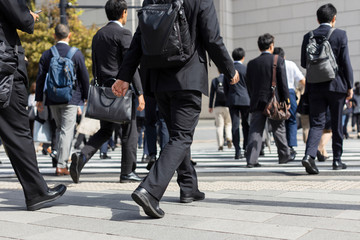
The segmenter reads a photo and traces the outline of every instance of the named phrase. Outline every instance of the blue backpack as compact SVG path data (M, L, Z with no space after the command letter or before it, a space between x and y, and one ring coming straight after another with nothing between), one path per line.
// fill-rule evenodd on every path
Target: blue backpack
M72 97L72 93L75 88L76 75L74 71L74 64L72 60L71 60L74 55L78 50L77 48L73 47L69 50L65 58L60 56L58 51L56 47L52 45L51 50L53 56L50 62L49 71L47 75L46 82L46 89L48 99L56 103L66 103L70 101Z

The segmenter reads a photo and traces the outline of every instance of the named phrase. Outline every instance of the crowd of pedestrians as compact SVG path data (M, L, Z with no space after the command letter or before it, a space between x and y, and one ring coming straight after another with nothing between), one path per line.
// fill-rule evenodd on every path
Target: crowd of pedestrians
M196 1L184 0L181 6L187 19L186 26L191 37L192 51L191 56L184 64L169 68L153 67L152 62L142 61L149 55L144 49L144 37L139 26L134 35L124 27L128 16L127 3L123 0L108 0L105 6L105 12L109 22L96 33L92 42L92 72L98 85L110 87L115 95L124 96L130 87L134 92L132 99L131 120L122 124L101 120L91 133L88 140L83 132L76 125L86 121L85 113L89 87L89 75L86 69L84 56L78 49L68 46L72 35L67 25L59 24L54 28L56 44L41 55L36 83L31 86L31 95L27 98L26 86L28 82L24 53L16 29L32 33L39 16L26 8L25 1L15 1L0 0L0 50L14 59L0 59L10 67L16 66L11 93L10 104L0 109L1 138L16 174L23 188L28 210L36 210L64 194L66 187L61 184L52 189L48 187L38 169L32 136L37 133L33 126L34 121L48 122L50 138L43 146L43 153L51 155L56 176L70 175L74 183L79 183L82 169L100 148L100 159L109 159L107 149L116 149L118 137L121 141L121 164L120 183L139 182L139 186L132 194L133 200L144 209L145 213L154 218L161 218L165 214L159 203L175 171L180 189L180 202L185 203L205 199L205 194L199 190L197 177L190 151L194 133L200 115L202 94L208 95L207 53L219 70L220 75L211 81L210 91L209 112L215 114L216 135L219 151L223 151L224 145L235 150L234 159L246 158L247 168L262 167L258 157L262 155L267 131L271 131L277 148L279 165L295 160L296 154L298 121L297 114L301 113L301 124L304 130L304 140L306 148L302 163L308 174L319 174L314 160L325 161L328 157L325 147L332 133L333 170L346 169L346 164L341 161L343 137L348 138L347 125L351 118L360 139L360 87L358 81L353 92L353 75L348 51L346 31L334 29L337 12L332 4L323 5L316 11L320 26L311 33L319 37L327 36L338 67L335 77L318 83L308 82L294 62L285 59L285 51L281 48L275 48L275 37L268 33L259 36L257 42L260 54L245 65L245 49L234 48L231 59L219 33L219 28L213 0ZM285 102L291 117L285 121L274 120L266 117L263 112L272 92L271 85L274 77L276 81L276 94L280 102ZM51 81L60 77L55 66L60 63L60 58L70 62L68 75L72 78L69 93L64 93L64 99L58 96ZM145 179L136 174L137 147L143 148L142 162L146 162L149 173ZM312 35L305 34L301 50L301 66L305 69L309 67L310 60L307 56L307 45ZM299 88L303 91L298 105L296 94ZM144 0L144 6L155 3L151 0ZM240 121L243 139L240 145ZM74 148L72 143L76 135L77 139ZM160 148L159 155L157 148L158 140Z

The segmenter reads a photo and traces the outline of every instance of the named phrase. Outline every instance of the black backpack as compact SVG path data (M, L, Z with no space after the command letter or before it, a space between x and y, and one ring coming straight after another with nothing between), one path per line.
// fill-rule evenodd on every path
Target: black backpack
M226 102L226 97L224 89L223 80L223 75L222 75L218 77L216 83L216 101L221 102Z
M193 54L194 52L194 44L191 38L188 22L185 15L183 4L183 0L155 0L153 4L146 5L142 9L138 11L139 25L141 33L141 42L143 55L142 58L142 64L149 68L162 68L181 67L186 64Z
M331 28L328 33L326 37L322 35L322 39L314 35L312 30L309 34L310 34L309 42L306 48L307 63L306 66L306 78L309 83L318 83L330 81L335 79L337 73L338 67L337 63L335 58L330 44L328 40L335 28ZM318 38L319 42L316 41Z

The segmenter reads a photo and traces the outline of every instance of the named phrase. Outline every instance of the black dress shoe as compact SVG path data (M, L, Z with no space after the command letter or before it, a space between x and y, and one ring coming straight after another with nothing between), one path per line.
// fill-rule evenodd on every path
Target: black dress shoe
M80 173L86 162L85 156L81 153L73 153L71 157L72 163L71 161L70 170L70 175L74 183L79 183Z
M205 194L203 193L198 190L192 193L186 193L180 192L180 202L183 203L190 203L194 201L199 201L205 199Z
M292 148L294 147L290 147L290 158L293 160L295 160L297 152Z
M107 153L103 153L101 154L100 155L100 159L111 159L111 156L108 156Z
M340 160L333 160L333 165L332 163L333 170L337 170L346 169L347 167L347 165Z
M323 162L325 161L330 157L325 156L320 153L320 151L317 151L317 159L319 162Z
M246 167L248 168L261 167L261 164L257 163L255 164L247 164Z
M318 174L319 172L317 167L315 163L315 159L308 155L305 155L305 156L302 161L302 164L305 168L307 173L310 174Z
M131 172L130 174L121 174L120 177L120 183L124 183L137 182L144 180L138 176L135 172Z
M62 184L59 185L53 188L49 188L46 194L44 195L31 200L27 201L27 210L30 211L34 211L43 208L46 203L56 200L64 194L66 190L66 186Z
M165 213L164 212L159 206L159 201L155 198L145 189L141 187L138 187L132 194L131 196L134 201L140 206L142 207L145 213L149 216L153 218L160 218L164 217Z
M154 155L150 155L152 156L148 156L149 161L148 162L147 167L146 165L146 169L150 171L151 167L152 167L156 160L156 156Z
M295 156L297 155L292 155L294 156L290 156L290 159L279 161L279 164L286 164L287 163L295 160Z
M235 155L234 159L238 159L236 160L243 158L243 154L242 156L241 152L236 152Z

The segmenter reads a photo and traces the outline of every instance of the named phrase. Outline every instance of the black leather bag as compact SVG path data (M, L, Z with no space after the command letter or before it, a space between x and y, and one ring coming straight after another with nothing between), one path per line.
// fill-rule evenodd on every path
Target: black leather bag
M113 94L111 87L99 86L97 84L93 85L90 85L88 96L87 107L85 115L86 117L105 121L117 123L121 124L126 123L131 121L132 109L132 105L133 91L129 89L124 97L118 97Z
M6 47L4 42L1 42L0 45L0 108L5 108L9 105L10 101L13 83L14 79L14 75L16 71L17 67L17 57L13 55L6 52L5 51ZM16 50L13 50L17 52L17 47Z
M284 102L278 102L277 98L276 97L276 69L277 65L278 55L274 55L273 73L272 82L272 95L263 112L264 115L270 119L280 121L289 119L291 115L287 108L286 103Z

